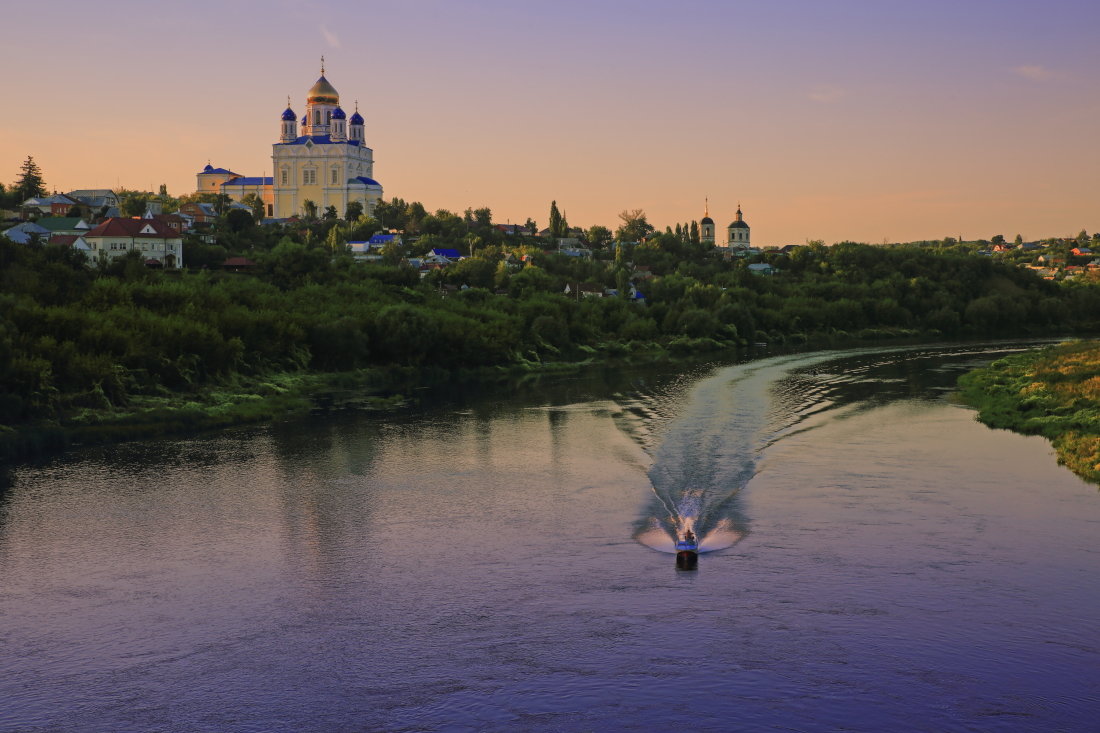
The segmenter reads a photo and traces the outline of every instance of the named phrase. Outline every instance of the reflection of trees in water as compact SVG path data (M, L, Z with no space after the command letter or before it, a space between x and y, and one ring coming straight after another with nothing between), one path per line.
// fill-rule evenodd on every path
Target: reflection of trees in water
M336 414L278 426L272 429L271 443L280 479L274 482L278 489L285 543L289 544L288 556L309 559L309 575L319 578L338 572L341 561L354 554L347 551L349 545L358 545L370 530L374 503L370 486L350 478L370 476L380 448L380 423L350 415Z

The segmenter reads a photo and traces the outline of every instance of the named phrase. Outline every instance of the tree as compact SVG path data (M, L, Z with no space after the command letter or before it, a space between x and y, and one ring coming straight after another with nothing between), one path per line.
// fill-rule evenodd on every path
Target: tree
M554 200L551 205L549 216L549 231L551 238L559 238L563 236L562 231L562 217Z
M250 213L242 209L233 209L228 212L225 218L226 225L234 232L239 233L252 228L255 224L253 217Z
M697 220L692 220L690 227L690 232L689 239L692 244L700 244L701 242L699 226Z
M147 198L143 195L137 194L133 194L122 200L121 212L124 217L137 217L141 216L145 213L147 204Z
M991 240L991 244L997 245L998 244L1004 244L1005 242L1004 235L998 234L993 236Z
M255 193L250 193L242 197L241 202L251 208L252 212L252 216L256 223L263 220L266 210L266 206L261 196Z
M43 196L47 193L41 171L32 156L28 156L20 168L20 177L13 186L13 190L17 195L17 203L21 203L29 198Z
M159 192L158 195L162 197L168 197L167 185L162 183L159 188Z
M492 220L491 209L488 207L484 207L473 210L473 222L475 227L479 229L488 229L492 227Z
M326 207L322 218L326 221L336 221L339 217L336 207L333 205L331 205Z
M226 194L219 193L215 195L213 203L216 213L219 215L223 214L226 210L231 202L231 198Z
M528 230L530 234L534 235L538 233L538 228L536 223L532 218L527 218L526 222L524 226Z
M586 236L590 246L595 247L603 247L612 237L612 232L606 227L599 225L594 225L588 229Z
M350 201L345 209L344 220L348 222L357 222L364 212L362 202L358 201Z
M304 218L312 220L317 218L317 205L313 200L305 199L302 205Z
M649 233L654 231L654 227L647 222L645 212L641 209L624 210L618 215L622 223L616 234L619 241L632 242L640 241Z
M1018 246L1023 244L1023 239L1021 234L1017 234L1015 237L1014 243Z

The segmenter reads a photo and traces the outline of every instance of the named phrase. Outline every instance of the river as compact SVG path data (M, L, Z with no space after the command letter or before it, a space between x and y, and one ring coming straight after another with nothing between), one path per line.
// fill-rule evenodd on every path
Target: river
M426 399L437 406L399 414L345 413L195 437L77 450L42 465L17 468L0 506L0 731L729 731L1097 731L1100 718L1100 541L1100 493L1057 463L1047 440L987 429L950 399L956 376L1018 347L1002 344L780 355L674 373L610 371L484 390L456 386ZM671 531L690 526L700 535L704 552L694 573L675 569Z

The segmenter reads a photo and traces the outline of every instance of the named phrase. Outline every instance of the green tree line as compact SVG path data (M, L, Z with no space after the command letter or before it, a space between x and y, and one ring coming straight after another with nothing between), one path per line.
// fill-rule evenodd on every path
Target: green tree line
M382 263L359 263L343 250L342 241L378 230L378 219L307 221L275 228L227 218L218 224L218 245L192 243L184 258L197 269L184 272L147 271L137 254L108 263L88 263L81 253L46 244L17 245L0 238L0 425L15 426L125 408L148 396L181 400L217 385L274 374L340 372L370 368L467 369L628 357L641 353L696 353L759 342L824 344L898 337L947 338L1095 331L1100 323L1100 288L1086 284L1056 284L987 257L920 247L876 247L851 243L798 247L789 256L765 255L777 274L762 276L749 272L746 260L728 260L693 236L689 225L630 246L607 243L589 259L559 255L526 237L511 238L493 227L489 209L453 214L394 201L375 214L422 232L414 245L390 250ZM432 245L457 247L470 257L424 278L403 259ZM227 273L217 267L226 254L247 254L258 263L254 273ZM617 297L579 297L580 282L620 291ZM645 298L630 299L631 286Z

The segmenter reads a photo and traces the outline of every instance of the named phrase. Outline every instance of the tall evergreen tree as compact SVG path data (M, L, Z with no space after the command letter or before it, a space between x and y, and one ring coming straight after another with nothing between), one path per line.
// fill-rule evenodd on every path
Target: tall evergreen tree
M17 203L21 203L27 199L33 197L43 196L47 193L41 171L31 155L26 160L22 165L20 177L13 186L13 190L17 195Z
M700 231L698 223L696 220L692 220L690 227L690 242L693 244L699 244L701 240L700 237Z
M554 200L551 205L549 217L549 224L550 236L553 238L559 238L563 236L561 232L562 228L562 216Z

